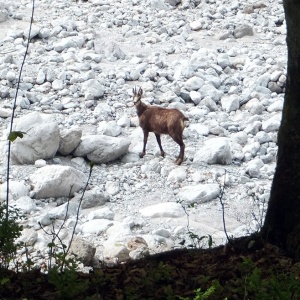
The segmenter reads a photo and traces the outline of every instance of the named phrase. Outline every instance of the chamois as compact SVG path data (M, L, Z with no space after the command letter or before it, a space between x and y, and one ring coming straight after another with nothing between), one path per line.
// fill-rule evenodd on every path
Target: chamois
M143 90L139 87L138 93L134 87L133 92L133 101L136 108L137 114L139 118L139 126L143 129L144 137L144 141L143 151L138 155L142 158L146 153L146 147L149 131L154 133L161 152L161 156L165 157L165 153L162 147L160 135L163 134L169 134L173 139L180 147L180 152L175 162L179 166L182 162L184 157L184 153L185 145L183 142L182 134L185 127L185 121L189 121L187 117L185 117L183 113L176 109L172 109L164 108L156 106L147 105L141 101Z

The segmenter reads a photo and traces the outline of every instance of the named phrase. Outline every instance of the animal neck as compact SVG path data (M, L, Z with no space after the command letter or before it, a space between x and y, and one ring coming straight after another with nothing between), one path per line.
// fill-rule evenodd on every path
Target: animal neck
M140 101L136 106L137 115L139 116L147 109L147 105Z

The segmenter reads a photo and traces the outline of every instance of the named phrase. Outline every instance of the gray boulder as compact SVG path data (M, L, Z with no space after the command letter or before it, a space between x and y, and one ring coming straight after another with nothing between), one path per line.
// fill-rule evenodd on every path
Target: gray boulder
M34 173L30 177L31 182L34 187L33 191L35 192L35 198L39 199L42 198L48 198L53 197L55 198L72 196L76 192L77 192L85 186L87 180L87 176L83 173L71 167L66 166L52 165L47 165L47 166L40 168Z
M102 135L89 135L83 137L78 147L75 149L74 154L76 156L85 156L91 161L98 163L106 163L114 160L118 158L127 153L129 146L131 142L128 138L117 137L113 137Z
M195 153L193 162L204 162L208 164L216 164L227 165L231 163L232 159L231 151L230 149L230 145L227 138L213 138L206 141L205 142L203 147Z
M14 128L14 131L19 131L24 132L23 138L17 138L12 144L11 150L11 154L12 162L16 164L34 164L35 161L39 159L48 159L53 158L57 151L58 150L60 138L58 125L52 116L40 114L36 112L33 112L18 119Z

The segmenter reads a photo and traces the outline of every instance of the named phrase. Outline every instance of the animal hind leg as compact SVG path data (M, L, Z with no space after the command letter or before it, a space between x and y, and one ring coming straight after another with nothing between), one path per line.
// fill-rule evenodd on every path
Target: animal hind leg
M159 146L161 152L161 156L164 157L165 157L165 153L162 147L161 142L160 134L155 133L156 139Z
M180 165L183 161L184 156L185 144L183 143L182 136L175 135L173 136L173 135L171 136L176 143L180 146L180 152L175 162L178 165Z

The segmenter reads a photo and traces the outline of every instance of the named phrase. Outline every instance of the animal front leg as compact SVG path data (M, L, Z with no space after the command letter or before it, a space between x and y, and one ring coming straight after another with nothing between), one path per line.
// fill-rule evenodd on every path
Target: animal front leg
M161 152L161 156L164 157L165 157L165 153L162 147L161 142L160 134L155 133L156 139L159 146Z
M144 138L143 143L144 141L143 150L139 155L141 158L146 154L146 146L149 133L148 131L143 131L144 133Z

